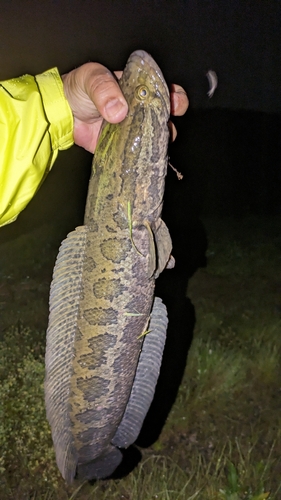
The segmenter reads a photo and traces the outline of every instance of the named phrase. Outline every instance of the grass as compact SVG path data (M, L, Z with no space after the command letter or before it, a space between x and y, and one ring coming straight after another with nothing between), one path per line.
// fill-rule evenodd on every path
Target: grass
M187 293L195 307L196 319L193 342L189 351L185 373L174 405L159 439L150 447L141 451L143 457L134 470L120 479L103 480L92 484L85 482L67 488L57 471L49 428L45 418L43 389L44 367L44 330L34 327L33 316L28 320L26 303L21 303L23 293L18 292L19 300L17 307L24 310L24 322L2 328L0 350L1 403L0 436L0 498L19 500L103 500L107 499L142 500L277 500L281 498L281 364L281 298L280 219L249 218L242 220L204 220L209 242L207 267L197 271L188 284ZM25 249L25 269L21 261L19 275L14 270L14 280L21 281L32 258ZM40 282L40 261L32 280ZM42 265L42 274L48 274L45 260ZM34 298L30 315L34 314L36 303ZM20 252L25 247L21 237ZM10 253L15 259L16 249ZM9 276L9 264L7 260L6 267ZM39 293L38 300L43 301Z

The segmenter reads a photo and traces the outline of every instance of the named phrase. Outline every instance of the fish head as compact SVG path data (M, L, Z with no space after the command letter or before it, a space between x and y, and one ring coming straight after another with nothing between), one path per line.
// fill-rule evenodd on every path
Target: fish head
M170 115L170 96L168 88L163 75L159 67L152 57L146 52L142 50L137 50L130 55L120 81L120 85L129 107L129 116L134 114L136 107L141 108L148 108L153 109L158 116L161 115L161 122L167 123Z
M169 131L168 124L170 113L170 97L169 90L163 75L158 65L148 53L142 50L137 50L130 55L120 81L120 86L128 104L128 113L126 117L117 127L116 141L121 152L120 156L122 165L120 176L122 180L122 199L130 201L133 211L138 219L154 211L156 205L161 210L165 178L167 171L167 154L169 138Z
M162 73L154 59L146 52L142 50L137 50L130 55L119 82L121 90L128 104L128 112L126 116L121 122L113 124L104 121L102 126L93 164L93 193L99 192L104 194L98 199L104 200L106 196L114 193L113 204L118 200L122 220L127 224L128 202L130 204L134 220L152 220L161 212L168 158L167 154L169 138L168 122L170 114L170 97L169 90ZM102 207L101 211L103 214L105 209L101 201ZM99 195L95 193L94 198Z

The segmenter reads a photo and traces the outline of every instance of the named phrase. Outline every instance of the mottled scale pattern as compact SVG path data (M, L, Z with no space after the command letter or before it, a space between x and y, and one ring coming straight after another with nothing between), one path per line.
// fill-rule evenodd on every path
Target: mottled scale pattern
M85 213L84 225L71 233L62 244L55 267L50 296L50 313L47 334L45 394L47 414L51 427L58 466L66 482L71 482L77 474L84 478L104 477L113 471L120 461L120 453L111 443L121 422L132 390L143 342L143 333L147 330L153 303L155 279L169 260L172 245L168 231L161 218L167 159L169 104L169 92L161 72L154 60L144 51L136 51L129 57L120 84L129 108L126 118L119 124L103 123L93 163Z

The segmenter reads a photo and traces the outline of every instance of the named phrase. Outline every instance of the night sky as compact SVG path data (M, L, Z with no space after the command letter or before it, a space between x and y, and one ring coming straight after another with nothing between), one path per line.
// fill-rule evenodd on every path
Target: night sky
M281 212L280 192L281 182L280 166L281 58L281 5L279 1L247 0L212 1L208 0L57 0L49 1L27 0L1 2L0 25L1 40L0 49L1 59L0 78L5 79L25 73L35 74L57 65L61 73L90 60L101 62L111 69L122 69L130 53L136 49L144 49L151 53L161 68L168 83L175 82L184 86L190 98L190 108L185 117L177 120L178 138L171 150L171 159L184 175L184 181L175 187L173 204L178 196L186 201L186 210L190 213L202 214L207 213L242 215L249 212L271 214ZM91 157L73 147L71 152L61 153L53 170L28 210L27 216L34 224L39 211L43 220L58 212L71 212L73 205L83 203ZM218 74L218 87L212 99L207 97L208 85L206 73L210 68ZM45 206L51 192L53 204L48 212ZM65 200L71 200L71 204L65 207ZM81 164L86 166L81 174Z

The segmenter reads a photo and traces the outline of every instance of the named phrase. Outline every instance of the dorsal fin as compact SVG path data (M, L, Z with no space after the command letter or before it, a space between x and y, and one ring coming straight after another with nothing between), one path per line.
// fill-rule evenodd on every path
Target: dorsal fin
M70 380L72 372L72 366L73 348L77 331L77 317L79 305L83 263L84 263L84 254L87 237L87 228L83 226L68 234L67 238L61 244L54 269L50 293L50 306L49 325L47 331L45 391L45 398L47 417L52 429L52 434L58 467L64 479L70 483L76 475L77 455L74 444L69 415Z

